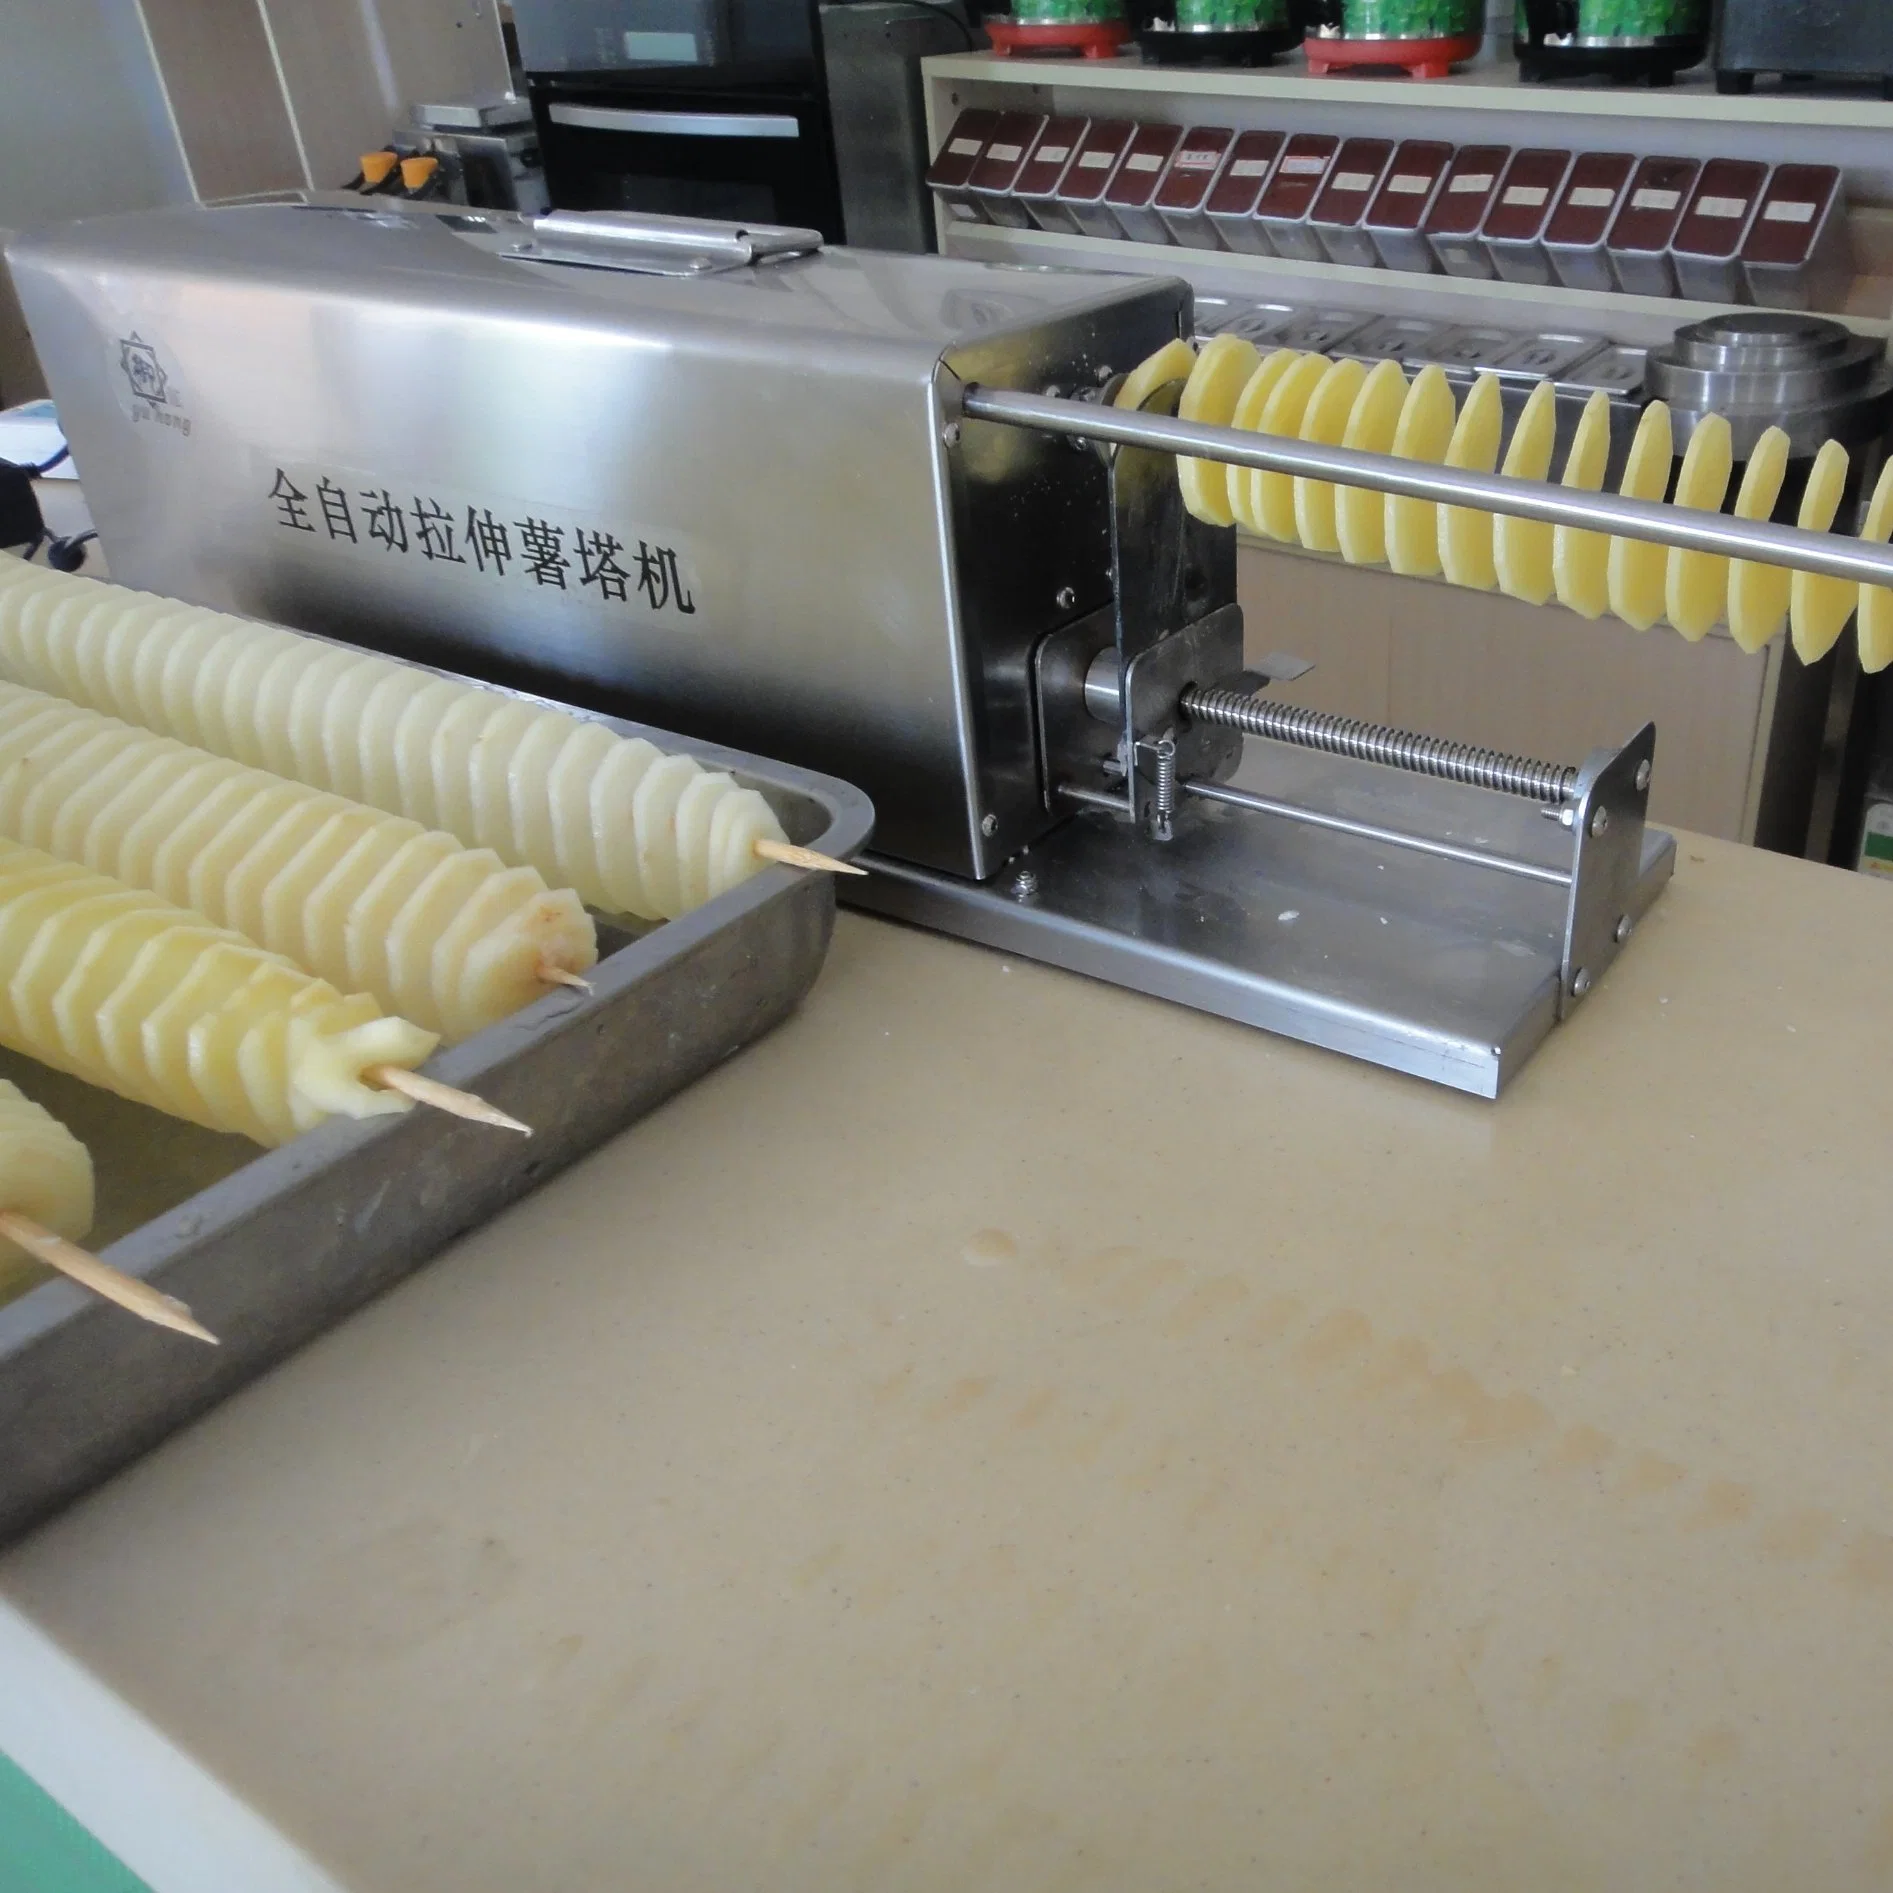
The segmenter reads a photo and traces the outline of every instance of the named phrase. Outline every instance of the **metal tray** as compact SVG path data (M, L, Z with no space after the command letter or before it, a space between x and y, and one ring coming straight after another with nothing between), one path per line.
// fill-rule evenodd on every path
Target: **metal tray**
M558 991L433 1059L427 1071L477 1092L536 1127L530 1140L423 1109L365 1121L334 1120L274 1151L196 1128L23 1061L0 1063L90 1144L99 1174L99 1216L94 1235L110 1262L183 1298L222 1341L215 1349L153 1327L57 1279L0 1308L0 1544L5 1543L113 1472L780 1022L814 983L832 934L836 895L831 877L772 866L687 916L633 936L602 925L592 992ZM832 778L580 709L571 712L726 770L767 796L792 840L846 857L867 842L874 814L865 794Z

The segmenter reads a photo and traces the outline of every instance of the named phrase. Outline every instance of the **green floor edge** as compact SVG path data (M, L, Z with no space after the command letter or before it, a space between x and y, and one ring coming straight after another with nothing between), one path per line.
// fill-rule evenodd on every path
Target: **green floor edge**
M5 1756L0 1754L0 1893L151 1893L151 1889L99 1843L84 1827Z

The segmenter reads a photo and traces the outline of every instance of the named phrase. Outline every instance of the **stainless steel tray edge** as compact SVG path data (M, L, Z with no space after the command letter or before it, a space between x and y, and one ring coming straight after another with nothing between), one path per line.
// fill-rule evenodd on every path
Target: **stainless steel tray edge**
M223 1342L214 1350L151 1327L57 1280L0 1309L0 1545L87 1490L780 1022L815 982L832 936L836 895L831 877L772 867L692 913L602 956L589 994L560 991L430 1061L428 1072L474 1089L536 1127L530 1140L424 1110L363 1122L333 1121L254 1161L104 1249L110 1262L185 1299ZM874 812L865 794L833 778L579 709L624 734L642 734L774 793L794 839L848 857L868 840Z

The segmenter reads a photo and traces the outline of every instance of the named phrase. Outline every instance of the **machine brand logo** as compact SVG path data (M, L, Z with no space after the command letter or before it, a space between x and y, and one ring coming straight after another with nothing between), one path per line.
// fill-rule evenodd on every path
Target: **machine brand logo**
M179 409L180 393L156 349L135 330L117 342L118 362L130 398L120 400L132 423L155 423L185 437L192 433L192 420Z
M135 331L128 338L120 340L120 363L132 393L141 399L155 405L165 404L168 398L168 377L154 348L142 340Z

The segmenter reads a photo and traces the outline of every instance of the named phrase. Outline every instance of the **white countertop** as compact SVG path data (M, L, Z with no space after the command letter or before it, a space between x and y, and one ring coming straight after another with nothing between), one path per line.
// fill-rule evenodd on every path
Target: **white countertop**
M691 1888L1428 1888L1885 1887L1893 1873L1893 1257L1887 1181L1893 1102L1893 907L1885 888L1831 871L1685 837L1675 884L1598 993L1495 1107L982 950L847 916L818 989L793 1021L0 1559L0 1593L358 1893Z

